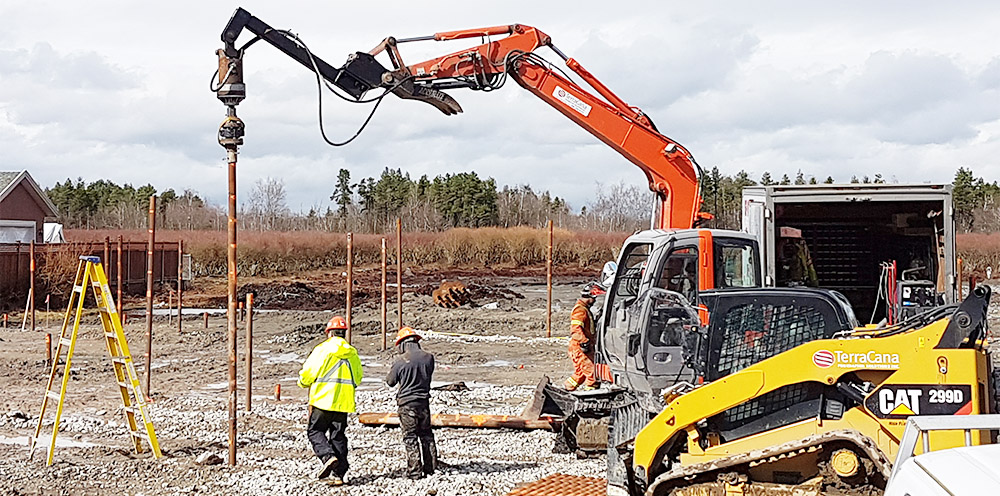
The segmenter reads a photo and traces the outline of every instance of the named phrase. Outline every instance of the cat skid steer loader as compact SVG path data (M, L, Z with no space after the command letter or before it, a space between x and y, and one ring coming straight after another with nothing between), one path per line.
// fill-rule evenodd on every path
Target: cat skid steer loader
M990 358L985 348L989 287L980 285L962 304L939 307L890 327L859 327L817 337L808 334L842 326L846 305L838 307L834 292L786 294L780 290L723 290L704 295L714 322L707 326L699 325L697 314L677 293L658 291L644 302L637 324L675 334L685 364L695 381L679 381L661 391L662 409L649 421L650 397L631 393L635 400L612 411L609 433L609 495L758 495L824 494L832 490L850 494L870 494L882 490L890 474L909 415L975 415L995 412L996 405ZM992 443L987 431L973 431L967 435L960 432L934 432L929 435L936 448Z

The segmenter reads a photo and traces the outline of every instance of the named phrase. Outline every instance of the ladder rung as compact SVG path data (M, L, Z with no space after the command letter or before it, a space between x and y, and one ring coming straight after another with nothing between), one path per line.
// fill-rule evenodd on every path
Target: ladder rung
M73 290L73 292L78 293L83 293L84 289L85 288L81 285L74 285Z
M116 381L119 386L123 388L127 388L132 385L128 383L123 381Z
M55 391L50 390L46 392L46 396L50 398L51 399L58 401L60 400L61 395Z
M113 339L117 339L117 335L116 333L112 333L106 332L104 333L106 337L106 338Z
M123 365L127 362L126 361L124 357L112 357L111 360L114 363L118 363Z
M130 431L130 434L134 437L138 438L149 441L149 438L148 434L137 431Z
M69 346L72 344L71 339L65 338L60 338L58 342L60 346Z

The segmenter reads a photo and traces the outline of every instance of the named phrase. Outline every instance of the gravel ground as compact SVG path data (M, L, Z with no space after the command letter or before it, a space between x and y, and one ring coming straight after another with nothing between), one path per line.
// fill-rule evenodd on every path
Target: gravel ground
M93 315L85 317L73 361L73 371L53 466L44 466L47 436L28 462L26 440L34 429L48 368L44 361L43 332L59 332L48 328L36 333L0 329L0 411L0 495L209 494L271 495L276 494L451 495L502 496L518 485L558 472L601 477L605 469L604 458L579 460L575 456L551 453L556 434L546 431L435 429L440 458L446 465L433 476L414 482L405 478L402 438L398 428L360 426L352 416L348 432L350 447L348 485L337 489L313 478L319 465L305 436L306 392L294 385L297 373L309 351L322 340L320 328L330 317L330 312L271 311L258 314L254 321L254 395L251 413L244 412L243 327L239 336L238 464L198 465L198 457L214 455L225 461L228 455L227 421L228 417L225 317L213 314L206 328L199 314L187 318L181 334L162 317L154 323L153 401L150 412L164 456L161 460L133 453L101 335ZM448 310L432 306L429 295L407 295L405 320L426 335L425 348L437 355L436 382L466 382L467 391L433 391L432 413L519 414L542 374L560 380L570 369L564 332L577 284L557 285L553 338L544 338L544 293L534 281L510 280L510 288L529 296L511 303ZM394 392L381 382L395 354L382 350L376 305L355 306L354 339L366 373L358 394L358 412L395 412ZM125 328L140 376L144 380L145 323L136 313ZM282 385L282 402L272 400L274 385ZM51 315L50 322L61 322L61 315Z
M572 455L552 453L555 434L545 431L435 429L441 461L449 464L433 476L414 482L405 478L403 449L399 429L362 427L352 418L348 433L351 446L348 486L334 488L312 478L319 465L305 437L305 392L294 386L295 376L305 355L320 341L314 329L329 318L329 312L274 312L259 315L255 322L254 400L252 413L243 412L243 390L239 390L238 466L197 464L195 459L203 455L227 456L226 418L225 318L215 317L206 329L198 316L188 321L184 333L176 333L165 321L157 323L156 356L153 362L155 401L150 410L165 457L157 460L134 454L128 443L116 388L109 384L110 366L96 327L84 327L74 358L74 370L53 467L44 466L44 446L27 462L26 439L34 430L39 402L48 372L43 360L42 333L0 331L0 470L0 495L209 494L271 495L276 493L354 495L504 495L518 484L556 473L603 477L606 461L602 458L580 460ZM529 297L514 308L439 309L430 305L429 297L419 296L407 301L406 320L426 333L425 347L436 354L438 361L437 381L466 381L469 391L435 391L432 400L433 413L519 414L541 374L560 380L570 369L565 350L565 324L576 286L558 287L554 338L544 338L544 294L533 287L518 288ZM382 351L375 306L357 308L355 339L367 374L358 395L358 412L394 412L393 392L380 382L393 358L391 351ZM137 320L126 329L136 355L144 342L144 325ZM995 297L989 312L993 330L1000 324L1000 308ZM270 399L275 384L283 385L283 402Z
M599 477L604 471L604 459L578 460L574 455L552 454L554 435L546 431L439 429L435 430L441 460L448 465L429 478L413 482L404 477L404 455L399 428L361 426L353 420L348 432L350 447L348 485L337 489L311 477L320 464L309 450L304 430L305 411L301 402L275 402L266 398L255 399L252 413L239 412L240 423L238 466L233 470L226 465L200 466L194 460L205 451L226 459L227 453L225 434L226 404L198 392L156 403L150 410L165 457L159 460L133 455L123 439L124 426L119 412L106 410L70 415L63 418L59 441L93 446L57 448L54 466L43 468L44 449L38 450L28 471L24 438L4 438L0 449L0 480L7 481L3 494L215 494L270 495L285 491L290 494L445 495L501 495L520 484L558 472ZM475 385L467 392L434 391L432 411L446 413L469 412L496 414L516 414L519 408L510 404L510 400L526 401L532 387ZM395 406L391 390L382 389L358 392L359 411L391 411ZM0 429L30 432L36 420L18 411L0 417ZM65 480L73 481L73 489L66 488Z

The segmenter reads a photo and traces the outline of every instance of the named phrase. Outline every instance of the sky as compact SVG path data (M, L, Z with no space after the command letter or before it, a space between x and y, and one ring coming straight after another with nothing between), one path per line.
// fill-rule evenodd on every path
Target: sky
M900 183L947 183L961 165L990 181L1000 180L1000 59L995 38L1000 30L1000 2L861 1L766 1L468 2L176 1L151 3L99 0L83 2L2 0L0 14L0 170L27 170L46 188L70 177L195 191L215 204L226 201L226 153L215 137L226 110L209 89L222 29L239 5L272 26L296 32L316 54L337 67L354 51L368 51L386 36L411 37L458 29L519 23L539 28L626 102L643 110L664 134L689 148L701 165L730 175L745 169L755 180L765 171L847 180L877 173ZM248 98L237 108L247 132L238 163L238 197L244 200L257 180L269 177L283 180L291 210L326 209L340 168L349 169L353 180L379 175L385 167L401 168L413 178L472 170L503 185L527 184L568 200L575 210L589 202L599 183L647 184L638 168L513 82L492 93L450 90L465 112L448 117L426 104L387 97L364 132L351 145L335 148L324 144L318 128L316 83L313 74L265 43L257 43L243 56ZM334 141L352 136L371 109L325 96L323 123ZM400 49L406 63L421 61L477 44L478 40L404 44ZM544 59L559 60L551 50L540 49Z

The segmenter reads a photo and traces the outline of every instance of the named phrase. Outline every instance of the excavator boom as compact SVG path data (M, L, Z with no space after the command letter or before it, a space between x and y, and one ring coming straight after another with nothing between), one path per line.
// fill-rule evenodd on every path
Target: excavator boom
M573 59L567 57L553 45L549 36L533 27L518 24L435 33L429 36L401 39L387 38L369 52L356 52L339 68L314 55L298 37L286 30L275 29L240 7L234 14L220 35L226 47L220 53L220 97L234 105L245 97L241 61L243 51L258 40L265 41L308 68L356 101L361 101L371 89L382 88L401 98L429 103L448 116L462 112L461 106L443 90L462 88L487 91L499 88L508 77L586 130L640 168L646 174L650 189L658 196L651 227L663 229L684 229L696 226L699 220L710 217L701 213L697 165L689 151L657 130L650 119L639 109L629 105ZM398 49L400 43L420 41L439 41L504 36L500 39L415 64L406 65ZM598 93L599 97L584 89L534 52L546 45L564 60L567 66ZM243 47L236 47L236 41L245 30L256 36ZM386 51L393 68L388 70L374 58Z
M384 78L383 87L412 79L414 87L437 91L458 88L488 91L498 88L508 75L524 88L605 143L641 169L646 174L650 188L658 197L652 227L664 229L681 229L693 227L699 219L700 200L696 164L691 153L682 146L659 132L648 117L640 110L627 104L572 58L567 57L553 45L548 35L533 27L515 24L511 25L439 33L429 36L405 39L387 38L368 53L374 56L386 51L394 67ZM432 40L438 41L490 36L507 35L503 38L415 64L406 65L397 48L400 43ZM599 94L603 100L574 82L535 53L536 49L548 46L565 61L566 65Z

